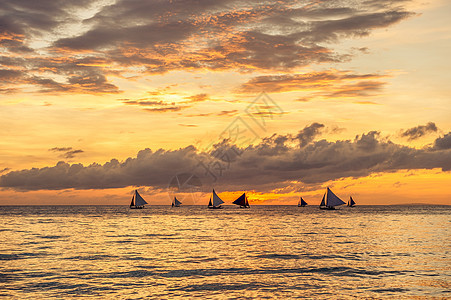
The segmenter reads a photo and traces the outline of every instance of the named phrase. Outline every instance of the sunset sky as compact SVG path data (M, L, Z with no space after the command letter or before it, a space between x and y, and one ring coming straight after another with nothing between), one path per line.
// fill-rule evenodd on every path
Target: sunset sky
M206 204L212 188L229 204L244 191L248 191L251 204L295 204L301 195L309 204L318 204L327 186L346 202L351 194L358 204L391 204L414 203L451 204L451 2L443 0L417 1L383 0L349 1L234 1L230 0L168 1L118 0L86 1L17 0L3 1L0 10L0 205L21 204L128 204L135 187L150 204L169 204L175 194L186 204Z

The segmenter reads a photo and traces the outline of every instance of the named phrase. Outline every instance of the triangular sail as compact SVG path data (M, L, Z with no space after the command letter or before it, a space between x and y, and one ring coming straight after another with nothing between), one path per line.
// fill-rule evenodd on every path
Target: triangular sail
M347 204L343 201L337 196L328 188L327 187L327 192L326 205L329 207L338 206L340 205Z
M308 205L306 201L301 197L300 201L300 205L303 206Z
M134 198L135 198L133 194L130 206L134 206L135 205L134 202Z
M354 206L355 204L354 199L353 201L352 196L350 196L350 199L348 203L348 206Z
M249 208L250 206L248 200L248 199L246 196L245 202L245 206Z
M211 196L209 202L208 206L212 206L212 201Z
M176 206L178 206L183 203L181 202L175 197L174 198L174 205Z
M218 206L224 203L224 201L220 198L219 197L216 193L214 189L213 190L213 206Z
M242 206L246 206L246 196L244 192L239 198L234 201L233 200L233 204L239 205Z
M142 206L146 204L148 204L142 197L138 192L139 191L135 190L135 206Z
M320 206L326 206L325 201L325 195L327 194L324 194L322 200L320 204Z

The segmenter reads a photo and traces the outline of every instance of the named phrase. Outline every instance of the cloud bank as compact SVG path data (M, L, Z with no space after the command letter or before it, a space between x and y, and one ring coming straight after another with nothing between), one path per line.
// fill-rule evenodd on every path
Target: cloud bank
M202 181L231 190L251 189L264 192L287 186L293 182L320 183L347 177L362 177L377 172L393 172L398 170L439 168L445 171L451 171L451 132L437 139L432 147L425 149L417 149L396 144L385 138L381 137L379 132L373 131L357 136L352 140L329 141L319 138L324 124L314 123L302 129L295 135L276 135L263 139L260 143L243 148L234 145L225 140L218 143L209 151L200 152L193 145L176 150L157 150L145 149L139 152L136 157L131 157L121 162L114 159L102 165L94 163L87 166L62 162L50 167L11 171L0 176L0 187L18 190L103 189L133 186L144 186L160 189L167 188L170 181L178 174L193 174ZM212 186L204 185L207 190Z
M42 0L38 3L25 1L2 1L0 8L0 65L0 89L4 92L14 93L23 90L45 93L89 93L94 94L117 93L122 92L108 77L113 76L124 78L129 76L159 74L175 70L230 70L242 72L263 71L289 71L315 64L346 61L352 57L352 51L341 53L334 50L334 44L344 39L366 36L376 29L389 27L414 15L402 7L406 1L383 1L383 6L377 1L295 1L289 0L275 1L197 0L171 1L163 0L148 1L119 0L108 3L104 1L61 1Z

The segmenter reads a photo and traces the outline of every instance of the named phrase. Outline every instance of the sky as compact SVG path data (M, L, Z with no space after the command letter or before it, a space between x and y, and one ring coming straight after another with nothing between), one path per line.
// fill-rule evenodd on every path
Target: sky
M0 1L0 205L60 205L69 204L128 205L135 188L151 204L169 204L175 195L186 204L207 204L213 187L227 204L246 191L251 204L296 204L301 196L310 204L319 204L327 186L346 202L351 195L358 204L374 205L418 203L451 204L451 58L451 24L451 2L442 0L277 1L189 0L183 1L101 0L33 1Z

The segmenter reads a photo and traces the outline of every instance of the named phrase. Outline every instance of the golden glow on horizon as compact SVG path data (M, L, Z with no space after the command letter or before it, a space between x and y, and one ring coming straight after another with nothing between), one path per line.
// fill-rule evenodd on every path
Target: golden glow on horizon
M358 205L416 204L427 204L450 205L451 191L448 187L450 175L434 168L434 170L405 170L392 173L380 173L356 179L348 178L332 182L328 182L320 186L307 187L307 191L277 192L264 193L251 191L217 191L219 197L224 200L225 205L231 205L242 193L246 192L250 205L297 205L301 196L311 206L318 206L327 187L330 187L336 195L346 202L351 195ZM176 193L164 191L155 191L146 188L132 187L127 188L98 190L72 190L15 192L10 190L2 190L2 205L119 205L128 206L134 188L139 188L140 193L149 204L151 210L151 205L170 205L174 195L186 205L207 205L211 193Z
M232 9L201 14L187 21L187 34L178 30L151 43L142 45L135 40L119 39L117 43L104 46L99 36L99 46L85 49L74 40L74 48L64 44L51 46L64 32L54 35L50 31L39 37L26 31L22 34L6 31L0 32L1 51L7 56L0 72L0 176L10 171L54 166L58 161L88 165L94 163L102 164L114 158L123 161L146 148L171 150L193 145L200 149L221 141L219 136L235 118L245 116L247 107L261 91L265 91L284 111L281 117L271 119L264 129L249 121L258 136L256 143L275 134L295 136L304 127L317 122L325 125L322 135L316 138L329 141L352 140L371 131L379 131L382 138L412 149L431 149L436 139L448 133L451 127L449 98L451 94L449 49L451 45L448 17L451 7L449 1L413 2L400 4L405 12L411 10L415 13L390 25L367 29L368 35L343 35L339 32L327 42L310 41L320 46L311 48L294 43L291 27L303 27L302 23L279 26L272 26L271 14L277 5L267 7L241 3ZM320 196L327 185L332 186L338 195L356 194L356 202L363 204L379 204L420 202L449 204L451 173L436 169L389 172L355 179L350 178L324 183L316 188L289 186L306 192L249 191L250 204L295 204L301 195L309 203ZM23 204L121 204L131 188L120 189L17 192L0 189L0 204L8 204L19 195ZM401 136L401 132L433 121L438 129L411 140ZM96 29L75 19L64 26L64 31L73 26L73 36ZM71 158L50 150L55 147L81 150ZM229 201L241 193L229 186L229 191L219 194ZM152 192L150 197L162 205L165 192ZM80 8L77 15L95 17L94 11ZM177 17L176 12L160 16L167 21ZM96 4L95 11L101 11L102 5ZM304 59L309 63L295 65ZM258 116L271 116L264 112ZM267 48L272 51L258 52ZM330 55L335 59L325 59Z

